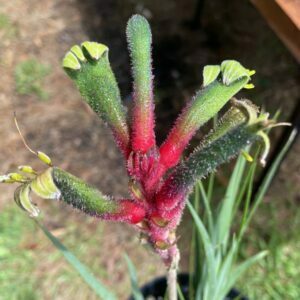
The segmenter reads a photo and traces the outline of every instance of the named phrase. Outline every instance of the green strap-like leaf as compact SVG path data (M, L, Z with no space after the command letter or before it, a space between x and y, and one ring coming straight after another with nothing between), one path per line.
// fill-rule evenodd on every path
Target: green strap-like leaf
M210 283L211 281L213 285L216 281L216 269L214 255L214 250L212 242L210 237L202 221L193 207L188 201L187 205L191 214L193 218L198 232L201 238L203 245L207 262L207 269L208 267L207 273L209 277Z
M246 165L246 161L241 154L236 163L227 188L224 198L223 198L217 218L217 222L215 232L215 244L220 245L226 250L229 235L230 231L230 227L232 223L234 205L239 191L241 182L243 177L242 176L244 172Z
M58 239L49 232L47 228L35 220L37 224L42 230L46 236L53 244L58 250L60 250L63 255L68 262L80 275L84 280L102 300L115 300L117 299L114 294L105 287L101 282L96 279L89 269L76 258Z
M131 260L126 253L124 255L127 265L130 277L131 283L132 293L135 300L143 300L144 298L139 288L137 277L136 270Z
M296 136L297 136L297 129L294 129L291 133L288 140L287 141L272 164L257 193L254 198L253 203L254 203L242 227L240 235L243 236L243 235L249 224L249 223L253 216L256 210L262 201L271 183L274 176L275 176L276 172L279 167L282 160L284 156L287 152L291 146L294 141Z
M246 261L242 263L234 269L231 273L228 284L229 287L233 287L235 283L243 274L247 269L265 257L268 253L268 251L263 251L259 253L246 260Z

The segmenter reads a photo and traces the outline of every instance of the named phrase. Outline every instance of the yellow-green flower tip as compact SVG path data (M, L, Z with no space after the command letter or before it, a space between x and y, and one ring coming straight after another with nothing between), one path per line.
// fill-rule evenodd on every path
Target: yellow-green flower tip
M220 74L221 70L219 65L208 65L210 66L205 66L203 70L203 85L204 87L208 85L217 79L218 75Z
M24 210L29 213L30 217L36 217L38 216L40 211L39 210L31 201L30 194L31 188L30 190L30 185L26 184L28 185L23 185L16 189L14 196L14 199L17 205Z
M270 151L270 140L266 133L262 132L264 131L260 131L256 134L260 137L260 141L263 149L262 148L262 152L260 156L260 160L259 161L262 166L265 167L266 163L266 159Z
M33 192L40 197L44 199L59 199L60 195L60 191L59 190L54 183L52 176L52 168L48 168L45 172L36 177L30 184L30 186Z
M241 153L245 159L249 162L253 162L254 159L253 158L249 153L243 150L242 149Z
M255 87L254 84L250 83L248 84L247 84L243 87L246 89L253 89Z
M40 160L46 164L50 166L52 166L52 162L49 156L42 152L41 151L37 151L37 155Z
M70 49L73 53L74 54L75 54L78 59L82 62L86 61L86 58L85 58L83 53L81 47L77 45L75 45Z
M221 70L222 74L223 84L228 85L229 85L237 80L241 79L241 78L245 77L250 79L249 71L245 68L238 62L234 60L226 60L222 62L221 66Z
M75 70L80 70L81 66L80 63L77 58L73 53L69 51L65 56L62 63L63 67L68 69Z
M259 108L250 101L248 100L241 100L233 99L232 102L232 104L245 111L247 116L247 122L248 124L252 124L259 121L265 120L268 118L264 119L259 116L258 117L259 109Z
M18 167L19 171L30 174L37 174L37 173L31 166L23 165Z
M18 173L11 173L8 175L10 180L12 180L16 182L26 182L28 179L22 175Z
M249 77L250 76L251 76L257 73L256 72L255 70L248 70Z
M10 179L9 175L1 175L0 178L0 183L14 183L15 181L11 179Z
M99 43L86 41L81 44L82 48L83 48L87 51L91 58L98 60L104 53L108 51L108 47L104 45Z

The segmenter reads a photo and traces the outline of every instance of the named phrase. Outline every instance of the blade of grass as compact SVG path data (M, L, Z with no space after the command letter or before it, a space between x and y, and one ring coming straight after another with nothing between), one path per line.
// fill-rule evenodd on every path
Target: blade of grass
M124 257L126 261L130 277L132 290L133 298L136 300L143 300L144 298L139 288L139 286L138 284L136 270L131 260L126 253L125 255L124 253Z
M39 226L46 236L53 244L57 249L61 251L61 252L65 258L69 263L80 275L83 279L93 290L101 299L110 300L115 300L117 299L114 294L105 287L102 283L98 281L87 267L83 264L54 236L52 234L46 227L41 224L35 219L36 224Z

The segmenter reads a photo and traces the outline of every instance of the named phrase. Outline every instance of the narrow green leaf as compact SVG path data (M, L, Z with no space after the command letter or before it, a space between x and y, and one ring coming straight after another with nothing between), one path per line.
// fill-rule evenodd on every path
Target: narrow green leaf
M221 244L226 250L228 238L233 215L232 214L234 206L240 186L240 185L246 164L246 160L240 155L237 161L233 172L230 178L229 184L226 190L225 198L223 198L219 213L217 217L216 233L216 244Z
M101 299L110 300L115 300L117 299L114 294L110 291L100 282L96 279L89 269L76 258L58 239L49 232L47 228L41 224L36 220L35 221L42 230L46 236L53 244L57 249L61 251L63 255L68 262L80 275L84 280L93 290Z
M178 283L177 284L177 290L179 298L179 300L185 300L184 296Z
M240 232L238 237L238 241L240 242L243 236L241 235L245 232L244 228L246 225L247 218L248 218L250 203L252 196L253 187L254 183L255 171L256 170L255 165L250 169L249 175L250 174L249 182L248 184L245 202L244 206L242 219L240 227Z
M193 298L195 294L196 289L201 277L201 273L197 270L201 270L203 261L202 260L202 254L201 243L198 231L196 229L194 221L192 224L192 235L190 255L189 268L189 275L194 277L190 279L189 284L189 294L191 298ZM195 185L193 199L193 204L194 208L197 213L199 212L200 202L200 193L198 185Z
M231 273L228 284L228 287L233 287L238 278L240 278L245 271L254 264L265 257L268 253L268 251L263 251L259 253L246 260L246 261L242 263L234 269Z
M132 290L132 293L135 300L143 300L144 298L139 288L137 277L136 270L131 260L126 253L125 255L124 253L124 257L126 261L130 277Z
M228 283L231 276L232 267L236 257L238 249L238 244L235 238L234 237L231 245L230 248L224 257L222 257L222 264L218 273L218 279L217 284L214 288L214 291L215 299L224 299L228 292L232 287Z
M208 230L210 234L211 235L213 231L213 218L211 209L210 204L209 202L207 193L206 193L202 182L200 180L198 183L200 190L203 202L205 209L205 216L207 217L208 223Z
M286 143L281 150L271 166L263 182L258 191L257 196L256 194L253 203L253 205L246 220L244 224L243 231L241 232L242 236L244 232L247 229L248 225L260 203L261 203L270 185L272 180L276 173L277 169L278 169L283 158L291 146L297 134L297 129L294 129L291 133Z
M215 180L215 172L214 172L210 174L208 184L207 194L208 202L210 203L212 200L214 186Z
M191 214L193 218L197 229L200 235L204 249L207 262L207 266L208 270L207 271L209 276L212 283L213 284L215 283L216 279L216 272L214 256L214 249L209 235L203 223L197 213L193 207L190 203L191 202L187 202L187 205Z
M239 190L238 196L236 201L233 214L235 214L237 211L241 203L242 199L244 199L245 194L248 188L253 175L255 175L256 170L257 166L257 161L256 163L257 156L259 151L257 151L257 154L254 159L254 160L253 164L252 162L249 168L247 168L246 173L243 177L243 182L240 184L242 184Z

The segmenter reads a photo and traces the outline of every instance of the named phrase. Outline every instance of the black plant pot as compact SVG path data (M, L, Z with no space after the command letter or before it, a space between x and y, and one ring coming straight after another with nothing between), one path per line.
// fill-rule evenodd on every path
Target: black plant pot
M141 289L142 294L145 298L150 297L152 298L150 299L155 299L159 300L163 299L167 288L167 282L166 277L159 277L148 283L144 285ZM186 273L182 273L178 275L178 282L181 288L181 290L186 300L190 300L188 295L189 281L189 275ZM235 289L231 289L230 291L224 300L231 300L235 299L244 300L250 300L246 297L241 295L239 291ZM130 300L134 300L133 296L132 296L128 299Z

